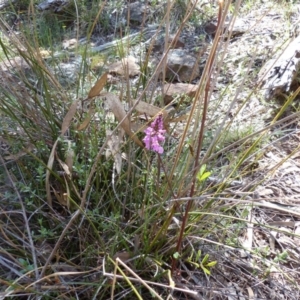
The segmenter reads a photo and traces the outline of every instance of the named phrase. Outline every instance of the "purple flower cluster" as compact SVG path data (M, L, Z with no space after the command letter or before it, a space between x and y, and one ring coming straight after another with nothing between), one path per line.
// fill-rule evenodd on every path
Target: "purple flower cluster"
M150 126L146 128L144 132L146 135L143 140L145 144L146 149L151 150L160 154L162 154L164 150L162 146L161 146L164 142L165 141L165 137L164 135L166 131L164 128L162 114L159 114L156 119L152 122Z

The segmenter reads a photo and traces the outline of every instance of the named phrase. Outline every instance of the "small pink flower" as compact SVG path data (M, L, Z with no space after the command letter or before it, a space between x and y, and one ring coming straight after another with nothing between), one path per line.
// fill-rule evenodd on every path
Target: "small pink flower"
M166 131L163 127L163 121L162 114L159 114L156 119L152 122L150 126L146 128L145 132L146 136L144 137L143 141L145 144L146 149L151 150L160 154L162 154L164 150L162 146L165 140L165 136L164 135Z

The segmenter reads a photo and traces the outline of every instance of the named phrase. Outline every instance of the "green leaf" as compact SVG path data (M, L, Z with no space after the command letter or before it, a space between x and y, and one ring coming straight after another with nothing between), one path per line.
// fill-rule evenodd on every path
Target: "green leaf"
M201 266L202 270L208 275L211 275L211 272L203 266Z
M209 254L206 254L203 259L201 263L204 265L206 265L207 262L209 258Z
M177 252L176 251L173 255L174 258L176 259L180 258L180 254Z
M200 168L199 173L198 171L198 176L200 176L201 177L205 171L206 169L206 164L203 164Z
M202 165L198 173L197 174L197 178L200 182L203 181L211 175L211 172L205 172L206 170L206 164Z
M213 261L208 263L204 266L208 267L212 267L216 265L217 263L217 261Z
M195 268L200 268L201 266L201 265L197 263L192 261L188 261L188 263L192 264L190 265L197 267Z
M194 260L198 261L199 261L199 260L201 256L201 251L200 248L197 252L196 259Z
M194 252L193 250L187 260L188 261L192 261L194 253Z
M201 183L201 181L203 181L208 178L211 174L211 172L206 172L203 174L202 175L200 178L201 179L198 178Z
M26 260L22 258L19 258L18 260L22 266L26 266L28 264Z

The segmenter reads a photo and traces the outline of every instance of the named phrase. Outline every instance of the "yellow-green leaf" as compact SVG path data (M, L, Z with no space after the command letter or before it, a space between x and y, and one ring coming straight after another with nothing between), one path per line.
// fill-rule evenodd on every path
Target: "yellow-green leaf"
M201 177L203 173L204 173L206 169L206 164L203 164L200 169L198 173Z
M202 263L204 265L206 265L206 261L207 262L209 258L209 254L206 254L202 260L201 264Z
M209 267L214 267L217 263L217 261L213 261L208 263L204 266Z
M211 174L211 172L206 172L200 176L200 179L198 176L198 179L201 183L201 181L205 181L205 179L207 179Z
M211 275L211 272L203 266L201 266L202 270L208 275Z
M200 248L197 252L196 258L196 262L197 260L198 262L201 256L201 252Z

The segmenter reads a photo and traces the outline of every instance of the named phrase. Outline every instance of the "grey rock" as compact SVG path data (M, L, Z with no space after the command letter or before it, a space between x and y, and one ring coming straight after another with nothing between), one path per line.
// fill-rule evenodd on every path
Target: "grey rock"
M160 34L158 38L154 38L150 40L148 45L146 45L146 49L147 51L150 50L150 46L152 47L151 50L151 51L158 52L162 52L164 51L165 43L165 36L164 34ZM171 47L169 48L174 49L184 48L185 46L185 44L183 38L179 36L180 37L176 38L175 34L171 34L168 38L167 43L167 47Z
M128 4L127 10L125 10L124 15L124 16L127 20L128 10L129 12L129 17L130 21L140 23L140 24L145 21L147 20L147 16L149 12L149 10L148 6L138 1Z
M37 6L38 10L42 11L47 10L51 10L55 12L59 12L63 10L64 7L70 4L70 1L68 0L47 0L42 2Z
M188 82L193 80L200 75L199 66L197 62L196 58L189 54L187 51L179 49L171 49L168 54L167 64L166 71L166 79L171 81Z
M80 72L82 65L82 57L80 56L73 56L75 57L71 57L66 61L59 62L58 64L53 67L53 70L59 82L63 87L67 87L76 84L79 78Z
M16 0L0 0L0 9L3 9L8 6L16 2Z
M300 35L295 40L291 42L278 58L274 58L269 61L264 65L259 74L258 82L264 92L264 95L267 100L273 97L275 97L281 94L288 94L292 89L294 83L296 83L296 79L300 68Z
M4 60L0 62L0 81L1 91L5 91L7 93L13 93L17 91L21 93L25 91L25 87L24 80L27 80L28 82L32 82L34 76L31 68L24 58L18 56L13 58Z
M38 86L39 78L40 77L31 66L30 60L27 62L24 58L20 57L14 57L9 60L5 60L0 63L0 80L1 88L9 92L12 88L15 90L17 89L21 92L26 89L26 81L33 86ZM80 56L71 57L64 61L60 58L50 57L45 59L45 65L49 72L54 73L57 79L61 85L65 88L69 87L77 83L79 77L82 64L82 57Z

